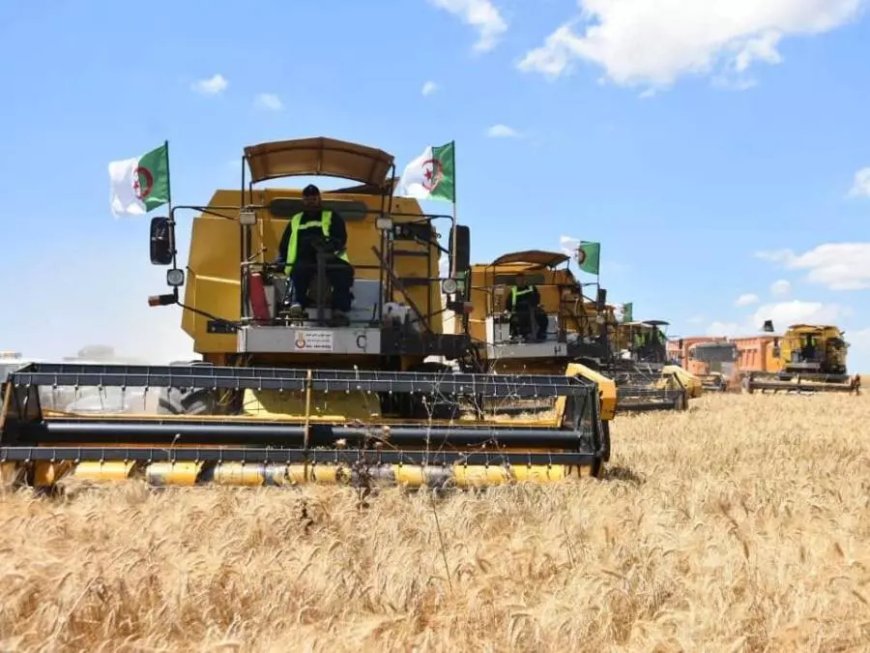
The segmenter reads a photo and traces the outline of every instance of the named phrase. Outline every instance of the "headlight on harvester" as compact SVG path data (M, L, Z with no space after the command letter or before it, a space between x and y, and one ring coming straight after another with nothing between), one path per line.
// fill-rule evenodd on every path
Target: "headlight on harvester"
M456 292L458 288L458 284L456 280L452 278L447 278L442 283L442 289L444 293L448 294L452 294Z
M184 271L180 269L175 268L167 271L167 284L171 287L181 287L184 283Z

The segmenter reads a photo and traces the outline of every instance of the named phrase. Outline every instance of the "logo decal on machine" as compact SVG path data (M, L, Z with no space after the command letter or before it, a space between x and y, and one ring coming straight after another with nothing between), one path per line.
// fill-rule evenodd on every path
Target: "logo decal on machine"
M296 351L303 351L318 352L333 351L333 331L320 331L298 330L295 332L294 345Z

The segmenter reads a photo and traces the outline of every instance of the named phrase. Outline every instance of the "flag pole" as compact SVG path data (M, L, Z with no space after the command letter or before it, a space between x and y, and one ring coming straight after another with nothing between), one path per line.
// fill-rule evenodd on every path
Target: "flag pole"
M456 183L457 179L456 168L456 161L455 140L451 140L451 149L453 161L453 186L452 209L453 235L450 247L452 253L451 260L451 266L450 277L455 280L457 279L456 258L456 254L457 234L458 230L456 200L457 195L456 190L457 188Z
M172 245L172 265L173 269L177 269L177 252L174 214L172 206L171 193L171 179L169 153L169 146L168 139L165 139L164 143L166 162L167 190L167 199L169 222ZM172 288L177 302L179 298L178 286Z
M170 220L172 217L172 211L171 188L171 176L170 171L169 148L168 138L164 143L166 156L167 172L167 201L169 208L170 216Z

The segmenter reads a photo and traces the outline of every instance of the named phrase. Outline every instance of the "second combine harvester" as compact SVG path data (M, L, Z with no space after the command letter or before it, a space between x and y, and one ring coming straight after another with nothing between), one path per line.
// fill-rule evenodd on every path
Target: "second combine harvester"
M206 206L177 206L151 223L151 261L166 266L170 293L150 298L151 305L182 306L182 324L202 361L164 366L32 364L10 374L0 424L0 459L4 480L49 487L65 476L105 482L139 476L156 485L228 484L233 485L285 485L311 482L468 487L518 481L554 481L588 472L598 475L609 450L608 423L614 408L613 382L578 364L563 374L482 374L467 333L446 333L442 324L442 290L460 315L470 307L458 293L457 274L469 269L469 230L448 216L425 215L415 199L394 197L394 157L378 149L323 137L261 143L245 148L241 188L217 191ZM354 270L353 301L348 322L336 323L330 317L328 271L335 262L322 247L310 291L311 307L300 314L281 311L285 267L273 264L284 226L302 210L301 189L254 186L263 182L294 176L323 176L352 180L353 186L322 193L323 208L341 213L347 227L347 256ZM186 274L176 263L175 228L179 211L195 211ZM114 413L76 411L76 400L83 392L113 397ZM523 420L511 408L528 399L548 400L550 411ZM446 252L454 274L440 279L437 261ZM438 221L450 224L448 246L439 243Z
M606 290L600 289L594 301L584 296L581 284L566 264L570 258L563 253L539 250L506 253L490 263L472 264L468 274L466 295L474 307L470 315L454 317L454 333L468 332L480 357L492 371L499 373L569 374L579 364L587 375L593 369L616 384L616 413L655 410L682 410L687 408L689 397L696 396L695 387L688 387L685 371L665 364L663 345L661 360L654 360L644 350L630 346L631 336L640 331L639 326L617 323L612 306L606 304ZM526 304L513 306L510 300L515 290L519 292L537 292L539 300L536 311ZM619 349L632 352L630 357L620 358ZM521 281L525 290L518 290Z

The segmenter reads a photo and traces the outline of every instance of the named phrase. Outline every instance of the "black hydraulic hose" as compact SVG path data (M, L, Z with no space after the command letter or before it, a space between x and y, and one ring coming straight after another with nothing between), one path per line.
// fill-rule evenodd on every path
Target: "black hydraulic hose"
M71 420L19 425L18 440L43 444L80 442L85 443L175 444L248 444L298 446L304 441L304 426L300 424L289 425L267 424L223 424L175 422L136 422ZM347 446L382 441L385 447L431 446L436 448L444 445L465 446L496 444L508 447L542 447L569 448L578 446L580 433L574 431L537 429L459 428L446 425L421 426L373 427L311 424L309 442L313 446L336 446L337 441L343 441Z

